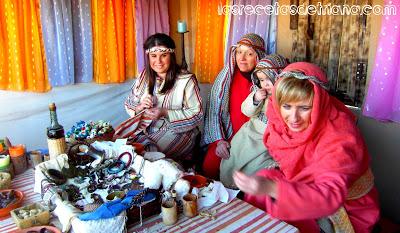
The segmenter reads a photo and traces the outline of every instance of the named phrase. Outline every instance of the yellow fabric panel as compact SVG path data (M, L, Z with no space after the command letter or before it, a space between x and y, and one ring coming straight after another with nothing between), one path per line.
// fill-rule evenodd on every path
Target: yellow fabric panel
M98 83L106 83L125 82L125 68L128 57L132 63L133 61L132 54L125 53L125 50L129 50L124 46L134 43L132 35L128 36L127 32L133 34L134 17L132 1L128 4L123 0L107 0L103 1L92 1L92 8L93 28L94 80ZM132 11L130 17L125 15L128 11Z
M224 43L225 19L226 15L218 15L218 5L221 5L221 1L217 1L197 0L197 14L196 18L197 20L196 41L195 52L194 71L197 77L201 82L212 83L215 79L219 72L223 68L224 62Z
M0 89L20 91L25 91L44 92L50 90L50 85L48 81L45 62L43 40L42 40L40 20L39 0L14 1L12 0L2 0L0 3Z

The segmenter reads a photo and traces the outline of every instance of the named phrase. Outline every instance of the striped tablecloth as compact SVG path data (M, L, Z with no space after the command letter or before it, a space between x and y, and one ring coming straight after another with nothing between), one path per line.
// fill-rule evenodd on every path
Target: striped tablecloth
M160 215L152 217L144 221L143 226L134 226L129 228L127 232L139 232L137 233L158 232L190 233L194 232L198 233L202 232L206 233L211 232L268 232L291 233L298 233L299 231L294 227L284 222L273 218L261 210L239 199L234 199L231 203L225 204L220 202L209 208L210 212L214 210L216 211L215 220L199 216L199 215L193 218L188 218L180 214L178 222L172 226L166 226L162 223L162 219Z
M162 222L161 216L157 215L145 220L142 226L136 225L128 226L128 233L139 232L147 233L154 232L218 232L267 232L296 233L300 232L296 228L286 223L271 217L263 211L239 199L234 199L231 203L225 204L220 202L208 209L211 211L216 210L215 220L199 216L192 218L188 218L180 214L178 222L172 226L165 226ZM11 188L20 190L24 193L25 197L23 205L27 205L41 200L40 194L33 192L34 182L34 169L29 169L24 173L16 176L12 181ZM4 218L0 218L0 233L6 233L18 229L10 216Z
M34 188L34 170L31 168L22 174L16 176L12 181L11 187L12 189L16 189L22 191L24 194L24 200L22 206L30 204L36 202L41 201L41 199L40 194L36 193L35 194L33 190ZM0 218L0 232L3 233L9 232L13 231L17 229L17 227L10 216L4 218Z

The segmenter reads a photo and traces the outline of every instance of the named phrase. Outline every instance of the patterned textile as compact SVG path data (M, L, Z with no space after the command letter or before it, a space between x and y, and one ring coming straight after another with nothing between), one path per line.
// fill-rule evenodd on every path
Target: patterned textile
M202 104L197 81L193 74L181 74L176 79L174 87L164 95L159 92L162 88L164 83L157 81L156 88L153 98L156 107L165 108L168 110L168 116L152 122L146 129L136 135L135 141L147 145L153 145L157 146L159 151L165 153L168 157L177 158L183 155L189 154L194 147L195 139L199 131L197 128L201 123L203 115L202 108ZM149 95L147 86L149 85L144 70L133 86L132 90L125 103L125 107L129 115L136 116L135 109L139 104L142 99Z
M278 16L275 14L248 14L241 12L244 14L237 14L230 12L226 21L227 25L226 26L225 46L224 55L225 61L227 61L229 56L229 48L233 45L239 40L241 36L247 33L254 33L260 35L265 41L265 49L268 54L276 52L277 46L276 39L277 41L277 20ZM226 2L227 6L232 7L232 11L236 6L244 6L249 5L256 6L258 5L265 6L277 4L278 0L231 0Z
M0 0L0 88L5 90L43 92L48 91L50 88L46 64L46 58L44 55L43 41L40 14L36 0L15 1L13 0Z
M128 138L128 141L134 141L139 134L141 133L150 125L152 121L144 117L144 111L143 111L128 119L123 122L117 127L116 126L115 132L113 137L113 141L119 138Z
M374 177L372 173L371 169L368 169L350 188L347 195L347 200L354 200L359 198L369 193L374 186ZM349 233L354 232L354 230L346 210L342 205L333 215L331 215L328 217L332 224L336 233Z
M203 140L201 141L206 145L221 139L228 139L233 133L229 110L229 102L230 88L232 81L233 74L236 64L235 56L237 45L244 44L253 48L257 51L258 57L261 58L265 55L264 45L262 44L264 41L261 37L255 34L245 34L238 43L238 44L231 47L230 57L229 58L226 65L218 75L213 85L209 96L205 119Z
M46 49L46 62L48 67L49 79L52 86L62 86L75 83L84 82L91 82L93 78L93 44L92 40L93 36L92 31L91 0L75 0L71 1L59 0L50 1L42 0L40 2L41 22L43 30L44 45Z
M252 74L252 80L255 85L259 86L259 81L256 75L259 71L260 72L264 73L271 81L274 85L279 73L288 65L288 60L284 57L278 54L270 54L260 60L257 65L253 73Z
M279 78L290 77L294 77L298 79L306 79L312 81L317 84L319 85L326 90L329 90L329 87L327 86L327 82L323 82L317 79L316 77L312 76L305 75L304 73L295 71L283 71L279 76Z
M146 0L135 0L134 2L135 4L133 9L135 16L136 38L136 44L138 45L136 51L136 55L138 70L142 70L145 66L144 59L146 55L142 45L143 45L147 37L156 33L164 33L168 35L170 31L169 18L168 1L160 0L154 0L150 1Z
M263 58L266 55L265 50L265 43L263 38L258 35L253 33L248 33L250 34L246 34L237 42L236 46L244 45L252 48L257 52L258 58L259 59Z
M399 28L400 16L400 1L384 0L385 4L388 5L395 6L397 14L389 15L382 17L382 25L380 29L379 39L376 51L375 63L372 69L368 90L364 105L363 114L366 116L372 117L378 120L385 121L389 120L400 123L400 51L399 47L400 41L400 32Z
M253 73L252 74L252 81L254 85L252 89L256 90L260 87L259 80L256 75L259 71L265 74L271 81L274 85L279 74L288 64L288 60L284 57L278 54L270 54L265 57L259 61ZM265 111L260 111L257 118L265 123L267 123L267 118L265 115Z

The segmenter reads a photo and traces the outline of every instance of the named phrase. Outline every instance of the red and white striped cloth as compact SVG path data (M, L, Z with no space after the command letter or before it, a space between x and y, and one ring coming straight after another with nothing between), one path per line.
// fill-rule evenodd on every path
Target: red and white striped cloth
M145 220L142 226L136 225L128 226L128 233L139 232L172 232L176 233L195 232L268 232L291 233L298 233L297 228L279 220L273 218L263 211L239 199L235 199L231 202L226 204L220 202L209 208L209 212L216 211L215 220L204 217L198 216L192 218L188 218L180 214L178 222L172 226L165 226L162 222L161 216L157 215ZM11 188L19 190L23 192L25 196L23 205L27 205L41 200L40 194L33 192L34 182L34 169L29 169L22 174L16 176L12 181ZM18 229L10 216L4 218L0 218L0 233L6 233Z
M234 199L233 201L227 204L219 202L209 209L211 213L214 209L216 211L215 220L205 217L197 216L192 218L188 218L180 214L178 222L172 226L166 226L162 223L162 219L160 215L154 216L144 221L142 226L139 225L127 228L129 233L138 232L166 232L183 233L202 232L206 233L211 232L268 232L291 233L299 233L298 229L284 222L273 218L263 211L239 199Z
M22 174L16 176L12 181L11 188L14 189L21 191L24 193L24 200L22 206L30 204L36 202L41 201L41 199L40 194L36 193L35 194L33 190L34 186L34 169L30 168ZM12 219L10 215L9 216L1 218L0 219L0 231L1 233L5 233L13 231L17 229L17 227Z

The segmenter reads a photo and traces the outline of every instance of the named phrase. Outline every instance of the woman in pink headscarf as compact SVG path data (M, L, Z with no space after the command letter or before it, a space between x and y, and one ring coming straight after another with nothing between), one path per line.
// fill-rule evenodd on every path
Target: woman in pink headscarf
M298 62L290 65L285 68L276 84L267 110L268 124L263 140L271 155L279 163L279 170L262 170L255 176L248 176L239 172L234 173L234 181L239 188L246 193L245 200L266 211L274 217L288 222L299 228L301 232L351 232L370 232L379 217L379 207L377 199L377 193L373 183L373 176L369 167L370 159L363 139L355 124L355 117L341 102L329 95L325 87L327 80L325 73L316 65L304 62Z

